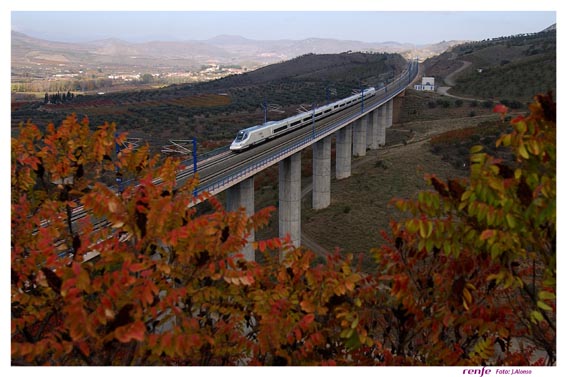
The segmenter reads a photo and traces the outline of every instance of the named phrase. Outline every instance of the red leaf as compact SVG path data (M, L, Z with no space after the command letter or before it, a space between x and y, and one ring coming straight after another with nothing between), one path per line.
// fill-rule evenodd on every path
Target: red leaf
M305 299L300 302L301 311L302 310L307 313L313 313L315 310L315 305L311 302L309 300Z
M258 241L258 247L261 252L264 252L266 248L266 246L267 246L265 241Z
M493 111L494 113L498 113L502 115L503 115L507 114L508 110L508 109L505 105L501 104L497 104L494 108Z
M118 341L125 343L129 342L132 340L144 341L145 331L145 327L144 323L140 321L137 321L129 325L120 327L115 330L115 336Z
M304 316L299 323L300 328L304 331L306 331L309 325L314 321L315 317L316 316L312 313L311 313Z
M76 344L76 345L85 356L88 357L90 353L90 349L89 346L86 342L82 341L77 343Z
M137 272L144 270L146 268L144 264L140 263L135 263L128 266L129 271L134 273Z

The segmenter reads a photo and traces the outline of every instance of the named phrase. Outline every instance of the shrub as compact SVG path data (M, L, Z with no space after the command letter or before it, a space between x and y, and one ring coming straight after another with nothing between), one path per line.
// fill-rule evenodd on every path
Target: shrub
M504 360L520 349L506 348L499 357L494 357L494 346L504 340L525 342L526 347L507 361L515 365L556 365L556 105L550 97L538 96L536 102L530 106L531 115L516 117L511 123L513 131L500 136L494 145L514 153L510 161L488 154L481 145L470 148L470 178L442 180L432 175L426 177L432 189L420 192L416 199L392 201L403 214L401 221L391 221L391 233L384 234L389 244L373 251L379 265L386 267L385 273L388 278L381 280L389 289L398 306L402 324L410 322L407 349L397 350L404 355L414 352L411 347L423 337L423 358L432 360L447 357L451 350L457 350L449 358L460 364L466 356L466 363L478 365L483 363L481 353L487 352L497 365L507 365ZM424 339L436 339L433 344ZM542 354L533 353L538 348Z

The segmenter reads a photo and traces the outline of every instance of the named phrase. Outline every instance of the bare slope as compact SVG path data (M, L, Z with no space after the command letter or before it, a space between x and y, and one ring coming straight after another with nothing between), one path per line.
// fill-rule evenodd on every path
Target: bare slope
M458 45L438 56L429 59L424 62L426 74L436 77L440 86L449 74L465 64L468 66L455 77L455 84L449 93L470 97L489 99L530 101L535 94L548 91L556 92L556 33L554 28L538 33L504 37Z

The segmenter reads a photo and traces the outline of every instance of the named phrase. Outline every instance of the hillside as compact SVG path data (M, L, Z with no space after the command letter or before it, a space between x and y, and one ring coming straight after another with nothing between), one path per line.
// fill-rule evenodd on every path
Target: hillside
M361 86L380 86L401 72L407 63L399 54L384 54L345 53L320 55L311 54L262 68L252 72L194 85L174 85L160 89L131 91L98 95L75 95L72 100L59 103L32 102L25 104L14 104L12 111L12 128L30 119L44 127L48 122L60 122L67 114L76 113L79 117L88 116L93 126L108 121L115 121L121 130L130 132L133 136L142 137L159 147L167 138L187 138L196 137L200 140L215 140L225 143L232 139L239 128L263 122L264 115L261 106L264 101L278 106L278 111L268 113L269 120L280 119L295 114L300 104L310 108L314 102L321 104L328 100L346 97Z
M401 72L405 65L405 61L400 55L369 53L314 54L310 53L282 63L270 65L256 70L250 73L246 73L225 78L216 82L214 86L229 87L234 87L254 85L262 85L282 80L309 81L351 82L355 85L365 84L370 85L377 85Z
M232 35L222 35L207 40L157 41L134 43L114 38L80 43L72 43L51 41L12 31L11 38L11 84L12 100L18 102L42 98L45 92L51 93L72 91L89 94L148 89L176 84L195 83L214 80L233 74L240 74L309 54L330 55L348 52L397 53L407 59L417 56L422 58L441 53L459 41L443 41L439 43L423 45L393 42L368 43L359 41L315 38L300 40L254 40Z
M447 75L467 62L472 63L469 67L461 72L456 78L456 85L451 89L450 94L488 99L529 101L536 93L545 92L549 90L556 91L556 33L555 28L551 27L541 32L504 37L458 45L438 56L426 60L424 64L426 75L435 76L440 84Z

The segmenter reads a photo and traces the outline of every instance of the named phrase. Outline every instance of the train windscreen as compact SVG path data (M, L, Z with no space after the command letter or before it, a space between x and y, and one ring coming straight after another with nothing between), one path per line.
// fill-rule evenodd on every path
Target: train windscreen
M247 138L247 133L244 131L239 131L235 140L237 142L239 142Z

